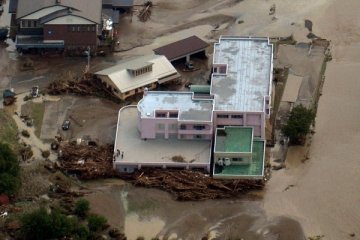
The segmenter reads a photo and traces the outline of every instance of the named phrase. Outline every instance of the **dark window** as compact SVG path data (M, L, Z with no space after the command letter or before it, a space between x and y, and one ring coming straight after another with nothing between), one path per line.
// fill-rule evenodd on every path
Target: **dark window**
M219 118L229 118L229 115L225 114L220 114L216 116Z
M29 27L30 29L31 25L31 21L27 21L27 27Z
M213 72L216 73L217 73L217 67L215 67L214 69L213 67Z
M220 66L219 73L223 74L227 73L226 72L227 67L225 66Z
M200 135L195 135L195 139L201 139L203 137Z
M245 159L242 158L232 158L232 161L241 162Z
M231 118L240 119L244 118L243 117L243 115L231 115Z
M196 130L201 130L205 129L205 125L195 125L192 127Z
M180 126L181 131L182 130L186 130L186 125L182 124Z
M170 113L169 116L171 118L177 118L178 117L178 113L177 112L175 113Z
M165 118L166 117L166 113L156 113L156 118Z

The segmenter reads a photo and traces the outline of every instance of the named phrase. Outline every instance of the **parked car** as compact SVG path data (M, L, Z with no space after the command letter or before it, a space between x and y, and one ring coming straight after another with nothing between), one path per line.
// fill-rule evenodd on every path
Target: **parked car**
M39 87L38 86L34 86L33 88L32 86L31 92L31 96L34 98L39 96Z
M71 122L69 120L65 120L62 125L62 128L64 131L69 130Z

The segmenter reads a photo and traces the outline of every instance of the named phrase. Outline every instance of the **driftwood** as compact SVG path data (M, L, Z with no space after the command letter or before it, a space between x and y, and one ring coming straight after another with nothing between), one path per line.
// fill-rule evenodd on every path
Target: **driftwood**
M113 170L113 147L109 145L101 146L76 145L74 144L62 143L60 147L62 153L59 158L61 169L71 174L75 174L81 179L87 180L100 178L117 177L130 182L136 186L158 188L169 192L174 195L177 199L186 201L193 200L201 200L234 197L252 190L261 190L264 186L264 180L221 180L215 179L201 172L186 170L152 169L142 169L130 174L122 174L118 173Z
M50 83L47 88L47 93L51 95L56 95L73 94L83 96L94 96L98 97L107 98L115 102L119 102L119 100L110 90L106 88L104 84L101 83L101 80L97 79L96 76L89 74L85 74L83 77L66 80L62 79L56 80Z
M141 22L145 22L150 18L151 14L151 9L153 5L154 4L150 1L147 1L143 6L143 7L139 12L139 13L138 17Z
M178 200L201 200L234 197L242 193L245 193L251 190L261 190L264 186L264 180L247 180L243 179L231 180L224 180L214 179L200 172L185 170L174 170L152 169L147 169L145 170L140 170L132 176L132 181L135 186L154 187L165 190L175 195Z
M113 155L112 157L113 148L111 145L97 146L81 145L65 144L61 144L60 149L61 153L59 157L60 165L60 169L64 170L70 174L76 174L78 178L86 180L93 179L101 178L112 177L116 176L112 163Z

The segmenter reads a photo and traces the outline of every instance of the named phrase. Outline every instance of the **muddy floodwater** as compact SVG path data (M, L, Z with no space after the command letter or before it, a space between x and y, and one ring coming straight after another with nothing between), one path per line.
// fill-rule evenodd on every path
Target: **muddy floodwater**
M297 240L304 239L303 232L299 223L287 217L276 217L268 218L262 208L261 199L257 197L221 200L211 200L199 202L183 202L175 201L171 195L160 190L155 189L135 188L119 180L106 181L89 183L87 186L95 191L87 197L91 204L93 210L97 213L105 215L108 219L110 224L123 230L128 239L135 239L140 236L150 239L156 237L164 239L192 239L197 240L206 236L210 239L284 239L292 239Z

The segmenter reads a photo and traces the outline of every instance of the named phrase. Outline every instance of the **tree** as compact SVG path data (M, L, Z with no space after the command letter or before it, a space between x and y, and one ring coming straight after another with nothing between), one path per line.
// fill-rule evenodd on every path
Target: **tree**
M104 229L106 224L107 224L107 219L102 216L93 214L88 217L88 226L90 231L93 232L98 232Z
M77 220L73 218L69 218L61 213L57 210L53 210L50 214L43 208L41 208L30 213L24 214L21 219L21 227L20 232L22 239L30 240L55 239L64 238L62 237L70 236L77 231L78 227L79 228Z
M19 187L20 185L20 169L17 157L14 152L10 149L8 145L0 143L0 193L5 193L11 195L15 193Z
M77 216L81 217L85 217L87 214L90 208L90 204L88 200L84 199L82 199L78 200L75 204L75 207L74 212Z
M305 108L303 105L298 105L291 110L290 116L286 124L282 127L282 131L285 136L289 137L291 142L295 144L298 144L302 142L307 134L309 133L311 124L313 123L315 118L315 114L313 110Z

